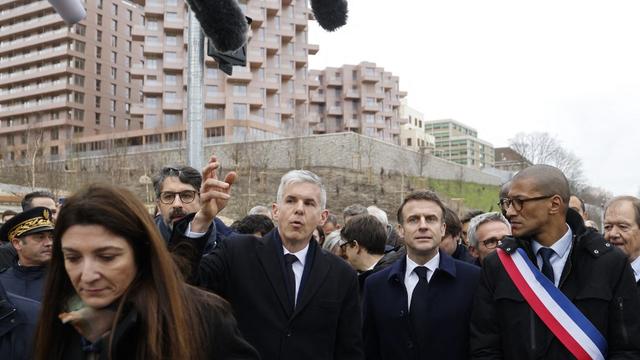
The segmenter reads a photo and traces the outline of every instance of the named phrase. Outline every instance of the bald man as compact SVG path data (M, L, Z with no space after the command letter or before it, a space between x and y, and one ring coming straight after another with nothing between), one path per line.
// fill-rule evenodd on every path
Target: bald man
M601 334L609 347L602 358L613 359L640 359L640 300L637 295L633 274L624 254L611 245L597 232L587 229L579 215L568 207L570 195L568 181L559 169L544 165L536 165L520 171L513 179L507 196L501 200L501 207L511 225L513 238L505 238L496 251L485 258L471 322L471 344L472 358L539 359L568 359L576 357L575 349L569 350L546 324L565 321L554 308L547 307L549 317L537 306L531 306L528 293L519 289L544 287L558 299L569 300L561 305L576 310ZM519 288L507 272L504 264L510 265L509 258L514 262L508 268L513 271L515 265L526 263L522 268L522 274L531 273L537 277L525 277L523 282L518 281ZM576 331L569 331L569 336L576 336ZM548 321L543 322L538 312Z

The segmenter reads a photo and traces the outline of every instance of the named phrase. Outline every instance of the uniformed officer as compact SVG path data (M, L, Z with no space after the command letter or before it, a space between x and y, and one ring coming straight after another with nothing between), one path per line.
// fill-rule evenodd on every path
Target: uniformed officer
M46 266L51 259L52 245L53 240L52 231L54 227L50 210L44 207L37 207L21 213L12 218L0 228L0 240L9 241L16 251L18 257L12 266L0 270L0 282L8 292L37 301L41 301L43 293L43 287L46 271Z

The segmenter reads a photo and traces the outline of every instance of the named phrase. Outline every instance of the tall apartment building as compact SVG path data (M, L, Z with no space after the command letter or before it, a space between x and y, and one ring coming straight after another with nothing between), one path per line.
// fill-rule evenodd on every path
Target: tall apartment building
M307 25L311 14L305 1L241 0L239 5L252 20L250 37L247 50L248 62L246 67L234 67L232 76L228 76L219 70L216 61L207 56L205 60L204 79L204 110L205 143L257 140L307 134L308 93L307 74L308 55L318 52L318 46L308 44ZM185 140L187 95L187 50L188 14L185 2L176 0L146 0L143 18L133 29L133 39L139 42L139 50L142 54L142 60L132 66L132 78L143 80L142 101L131 108L133 117L143 123L143 130L126 135L137 139L136 143L148 145L180 143Z
M87 19L71 27L67 26L46 0L0 0L0 161L22 161L40 154L44 159L56 159L71 152L91 149L91 145L78 140L87 136L104 135L143 127L130 114L131 106L137 99L140 87L131 77L129 68L140 60L131 38L134 23L142 14L141 6L125 1L96 0L86 2Z
M477 130L470 127L455 120L448 119L443 120L427 121L425 127L426 132L435 136L435 148L434 155L441 158L463 165L477 168L494 167L494 149L492 144L478 138Z
M401 146L416 151L422 151L432 153L435 149L435 137L425 131L425 125L424 114L408 105L407 99L405 98L401 100L400 117L407 120L407 123L401 125L400 130L400 136Z
M315 89L311 90L309 95L310 105L309 123L313 133L320 134L347 131L351 131L400 145L400 125L408 121L400 116L401 99L406 96L406 92L399 90L399 78L370 62L363 62L357 65L344 65L339 68L327 68L323 70L310 70L311 83Z

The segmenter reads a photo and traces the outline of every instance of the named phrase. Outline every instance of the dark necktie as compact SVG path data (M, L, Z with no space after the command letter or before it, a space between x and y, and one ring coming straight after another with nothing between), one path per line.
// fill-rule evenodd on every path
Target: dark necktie
M295 307L295 285L296 287L295 275L293 271L292 264L298 260L296 256L292 254L284 254L285 264L285 272L287 283L287 291L289 299L293 310Z
M541 271L553 284L555 280L553 268L550 262L550 257L554 254L554 250L545 247L539 249L538 253L539 253L542 259L543 264L542 265Z
M414 272L418 275L419 279L413 291L410 308L410 317L417 336L415 340L419 344L426 340L426 324L428 316L426 303L427 299L428 286L427 273L428 269L424 266L419 266L414 268Z

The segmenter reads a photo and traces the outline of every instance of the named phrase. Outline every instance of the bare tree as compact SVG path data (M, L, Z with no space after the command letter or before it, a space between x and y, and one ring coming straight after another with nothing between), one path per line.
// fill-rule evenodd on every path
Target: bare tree
M582 161L574 153L569 150L564 148L559 140L545 132L535 132L531 133L519 133L513 138L509 140L511 148L534 164L544 164L554 166L562 170L565 175L568 179L573 193L578 193L584 186L584 179L582 165Z

